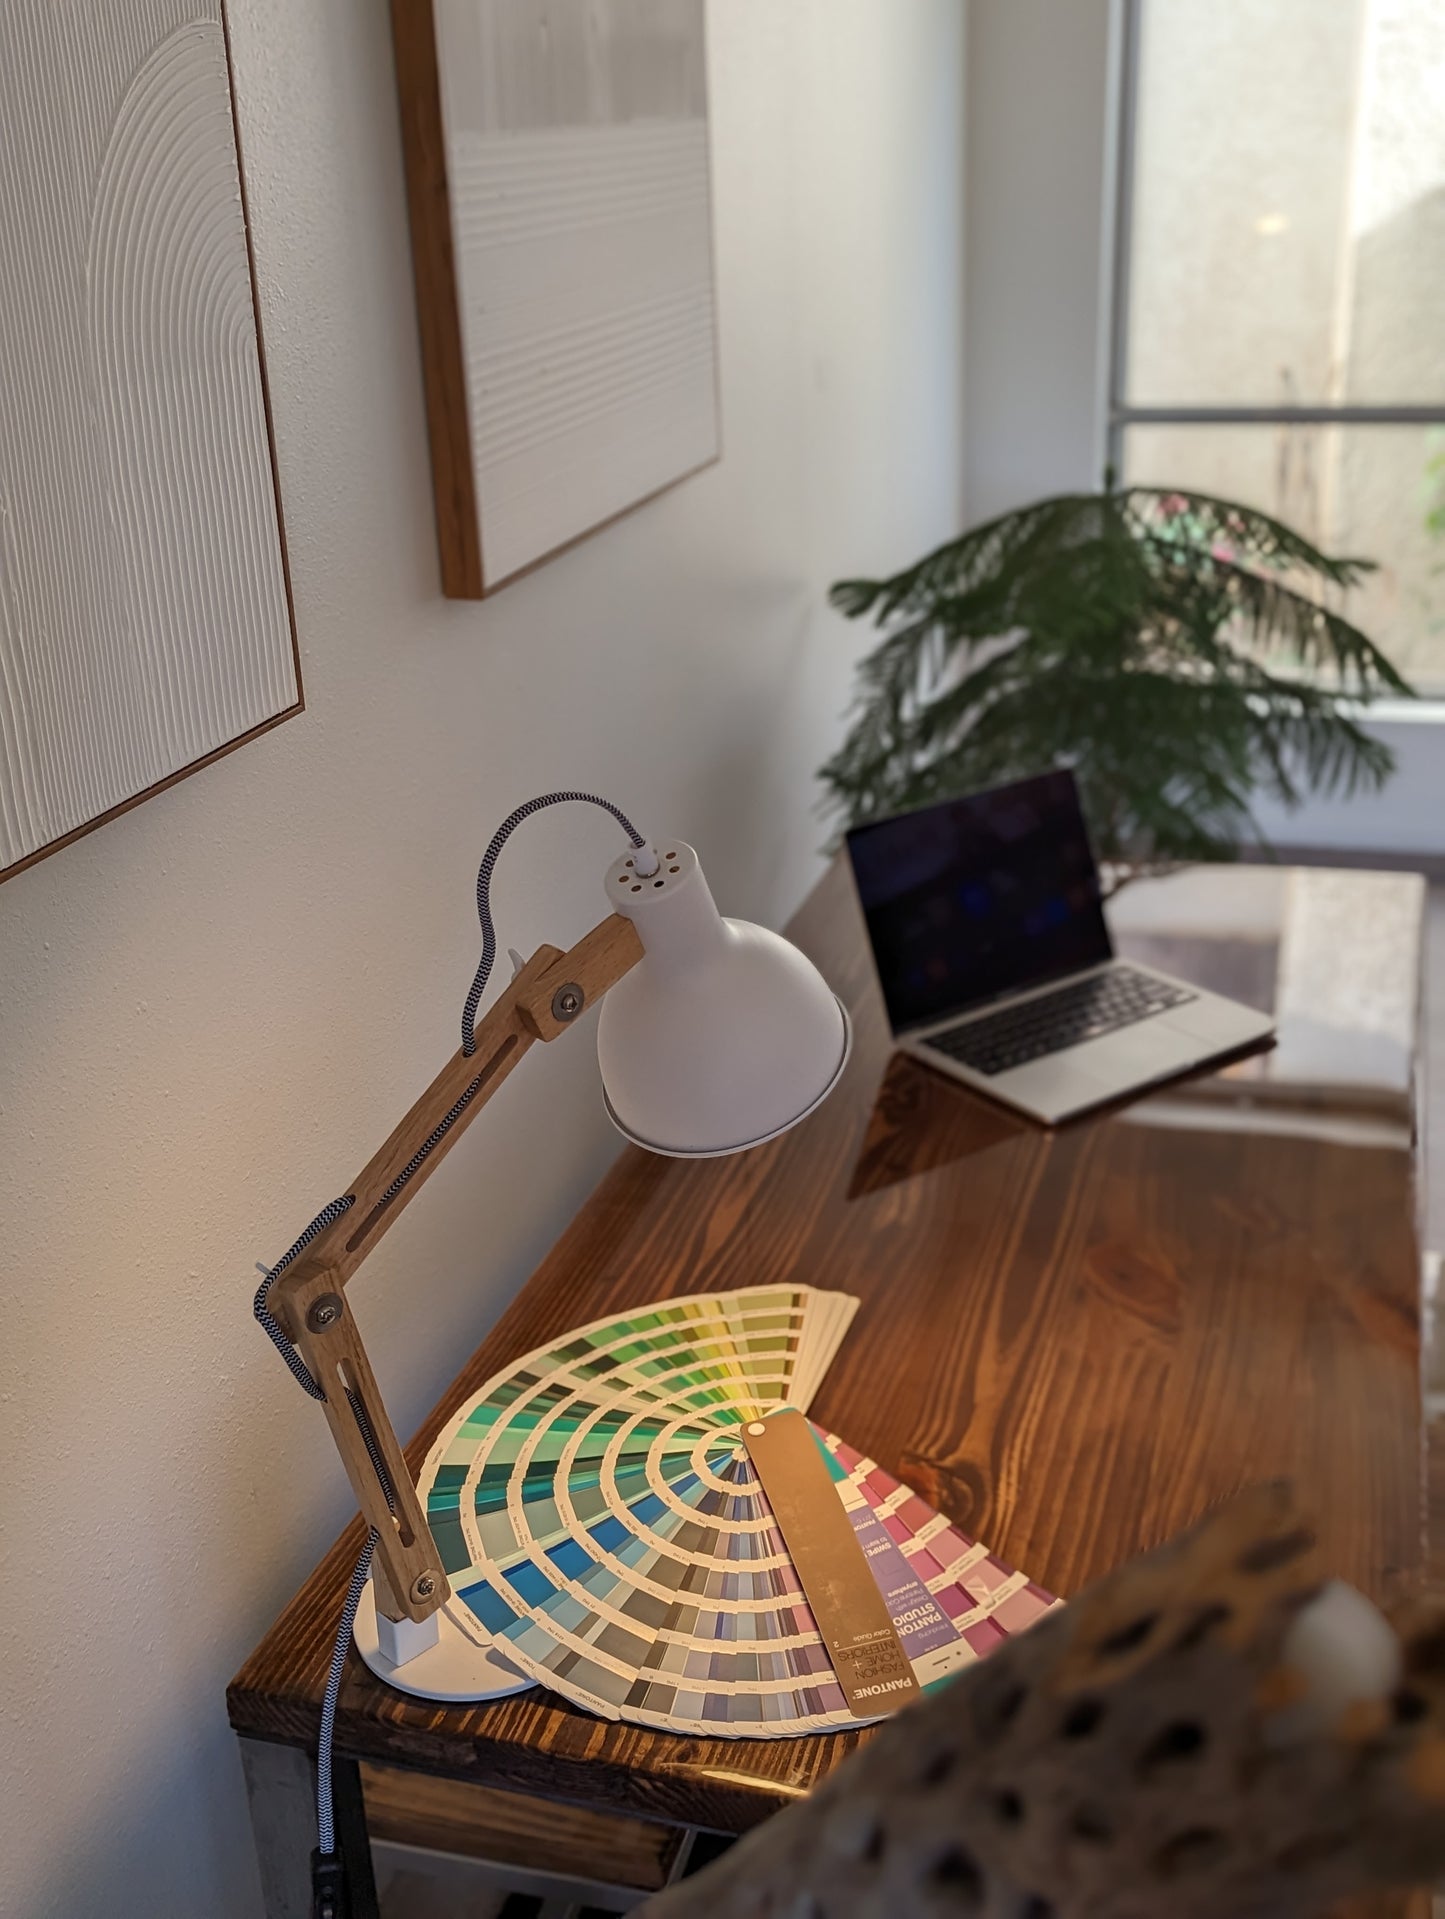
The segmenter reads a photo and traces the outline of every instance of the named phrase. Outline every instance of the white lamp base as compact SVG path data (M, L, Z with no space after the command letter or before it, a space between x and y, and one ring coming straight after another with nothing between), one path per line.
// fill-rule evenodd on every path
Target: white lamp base
M470 1616L465 1630L452 1615L461 1605L454 1597L435 1617L439 1625L436 1639L401 1665L395 1664L381 1652L373 1584L367 1580L352 1629L356 1647L365 1664L382 1682L418 1698L460 1704L503 1696L529 1688L537 1682L506 1661Z

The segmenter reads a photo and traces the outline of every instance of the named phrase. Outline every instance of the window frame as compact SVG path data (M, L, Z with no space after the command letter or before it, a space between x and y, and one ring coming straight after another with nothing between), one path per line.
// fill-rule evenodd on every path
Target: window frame
M1121 0L1119 88L1114 147L1114 194L1106 411L1106 462L1117 483L1122 481L1124 440L1128 427L1154 425L1270 425L1415 426L1445 425L1445 402L1337 405L1132 405L1128 399L1130 302L1133 253L1133 219L1140 83L1140 49L1146 0Z
M1122 483L1125 433L1134 425L1304 425L1445 426L1445 405L1259 406L1131 405L1128 398L1129 332L1135 175L1140 94L1140 50L1146 0L1115 0L1111 9L1114 38L1104 149L1111 174L1102 182L1105 227L1100 257L1101 278L1098 419L1108 471ZM1357 718L1396 753L1397 776L1381 794L1351 802L1350 812L1309 798L1297 812L1265 808L1265 829L1278 844L1294 849L1329 849L1332 856L1358 865L1383 854L1389 861L1433 865L1445 857L1439 822L1441 728L1445 728L1445 685L1425 684L1418 699L1382 699L1358 710Z

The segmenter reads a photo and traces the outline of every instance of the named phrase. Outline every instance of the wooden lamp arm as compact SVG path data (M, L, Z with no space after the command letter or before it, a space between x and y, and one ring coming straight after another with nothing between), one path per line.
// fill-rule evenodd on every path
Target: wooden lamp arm
M363 1515L379 1537L372 1568L378 1611L391 1619L425 1620L439 1609L451 1590L343 1289L357 1268L534 1042L555 1039L642 957L641 943L631 921L613 914L567 952L545 944L527 961L476 1029L474 1053L454 1055L347 1190L354 1202L275 1280L267 1306L294 1343L325 1395L325 1415Z

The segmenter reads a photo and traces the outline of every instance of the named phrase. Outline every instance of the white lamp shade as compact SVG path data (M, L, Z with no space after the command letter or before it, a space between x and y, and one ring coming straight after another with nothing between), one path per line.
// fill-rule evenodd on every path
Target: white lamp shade
M676 840L656 842L661 863L654 874L639 875L633 856L617 861L606 876L609 905L635 923L645 955L611 990L601 1005L598 1033L599 1061L609 1115L626 1137L655 1152L682 1157L723 1155L760 1143L795 1125L833 1089L849 1053L850 1031L846 1011L811 962L787 940L753 923L721 919L693 849Z

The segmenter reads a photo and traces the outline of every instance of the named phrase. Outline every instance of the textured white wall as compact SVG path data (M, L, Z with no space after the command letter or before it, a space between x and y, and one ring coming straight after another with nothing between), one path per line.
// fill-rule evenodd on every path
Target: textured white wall
M834 741L859 638L821 604L832 576L904 563L960 524L963 8L944 0L715 0L710 39L725 453L721 465L478 607L439 600L386 10L383 0L230 0L241 118L309 712L0 888L0 1455L5 1461L0 1559L0 1909L8 1915L254 1915L258 1903L238 1765L223 1713L224 1683L344 1518L349 1503L323 1427L249 1320L254 1259L274 1256L348 1179L451 1049L476 945L470 885L484 837L512 803L558 783L591 784L700 848L723 909L780 921L816 872L813 769ZM367 1265L356 1298L400 1426L409 1429L596 1180L612 1154L587 1037L536 1054ZM605 818L577 812L533 821L500 870L496 893L503 942L569 941L602 914L600 876L616 845Z
M971 0L968 25L966 386L968 397L966 500L971 524L1048 494L1095 487L1102 481L1105 412L1106 233L1110 185L1109 98L1113 0Z
M9 867L297 704L297 686L240 195L220 0L110 0L106 7L0 7L0 260L0 803L0 868Z
M568 9L535 0L446 0L435 8L444 146L460 313L460 349L472 422L471 451L483 579L493 587L718 457L719 443L715 265L711 236L710 154L705 91L706 8L702 0L674 0L640 11L633 0L596 0Z

